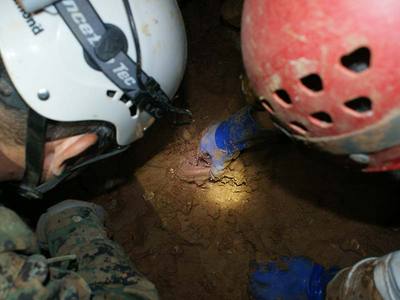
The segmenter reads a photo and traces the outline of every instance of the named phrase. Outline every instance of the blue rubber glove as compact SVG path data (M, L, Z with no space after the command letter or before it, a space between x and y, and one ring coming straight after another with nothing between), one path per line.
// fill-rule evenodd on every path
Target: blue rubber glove
M201 140L200 145L200 152L204 155L208 155L211 159L211 175L216 178L220 176L231 161L237 158L242 150L246 149L255 144L263 136L264 131L255 120L251 114L253 110L252 106L247 106L231 116L226 120L208 128Z
M333 268L326 270L321 265L317 264L306 258L302 257L283 257L277 262L272 262L265 264L257 264L254 271L250 274L250 292L254 300L321 300L325 299L325 294L327 285L334 277L338 270L337 268Z

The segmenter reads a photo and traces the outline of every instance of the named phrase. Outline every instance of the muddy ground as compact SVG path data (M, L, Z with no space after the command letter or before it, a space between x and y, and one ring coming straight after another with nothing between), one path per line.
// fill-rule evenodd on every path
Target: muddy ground
M280 255L305 255L325 265L347 266L367 256L379 256L400 248L398 183L389 175L364 175L337 164L278 135L273 135L263 144L243 154L233 165L223 182L209 183L201 187L180 180L176 174L182 161L193 159L201 132L212 123L231 114L244 105L240 91L241 59L235 32L220 23L220 1L215 0L187 1L183 9L189 36L189 58L187 76L181 92L179 102L190 107L194 114L194 123L186 126L176 126L165 120L151 128L144 139L135 144L132 151L87 171L82 178L64 187L63 193L69 197L94 201L103 205L110 212L110 223L116 240L120 242L141 271L156 284L163 299L248 299L247 286L249 263L254 260L267 260ZM61 192L56 190L52 197L60 198ZM109 190L115 183L121 184L119 188Z

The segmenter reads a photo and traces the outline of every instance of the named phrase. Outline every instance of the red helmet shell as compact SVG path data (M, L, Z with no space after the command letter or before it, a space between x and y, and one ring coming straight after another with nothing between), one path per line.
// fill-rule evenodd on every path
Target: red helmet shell
M264 101L266 107L279 121L281 125L294 135L307 140L317 139L321 141L356 134L381 123L395 111L400 111L400 0L341 0L329 1L307 0L246 0L242 20L242 44L244 61L248 75L256 92ZM380 139L376 138L373 143L380 144ZM378 144L375 150L381 150Z

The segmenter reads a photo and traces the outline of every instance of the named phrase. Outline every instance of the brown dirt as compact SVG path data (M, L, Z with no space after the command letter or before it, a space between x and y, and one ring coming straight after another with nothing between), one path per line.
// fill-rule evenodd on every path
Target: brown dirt
M130 152L88 171L84 178L91 180L80 180L75 188L66 193L71 197L91 199L105 206L111 215L110 221L117 241L121 243L139 269L155 282L163 299L248 299L247 286L249 263L253 260L267 260L280 255L305 255L325 265L347 266L366 256L379 256L400 248L400 235L398 227L398 191L396 182L388 175L364 175L344 168L307 149L295 145L284 137L274 136L264 144L243 154L231 167L224 181L200 186L181 181L176 174L179 165L186 160L193 160L201 132L208 126L244 106L240 93L241 59L234 32L222 26L219 18L220 0L187 1L183 9L188 28L190 52L187 77L181 94L194 114L194 124L177 128L165 121L154 126L143 140L139 141ZM113 178L128 178L120 188L94 197L105 185L111 187L114 182L105 179L104 173Z

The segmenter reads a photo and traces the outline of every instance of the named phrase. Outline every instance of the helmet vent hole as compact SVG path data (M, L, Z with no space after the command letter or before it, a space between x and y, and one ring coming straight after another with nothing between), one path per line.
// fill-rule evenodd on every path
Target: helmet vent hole
M295 121L294 121L290 123L290 127L297 133L301 135L303 135L307 134L308 130L304 125L299 122Z
M270 103L266 100L262 100L261 103L264 108L270 113L274 113L274 109Z
M126 103L132 100L125 94L124 94L120 97L120 101L124 102L122 103Z
M311 74L309 75L304 77L300 79L303 85L310 90L314 92L318 92L323 90L323 83L321 77L317 74Z
M138 109L136 105L132 105L129 109L132 117L136 116L137 112L137 108Z
M311 114L311 121L315 124L319 126L324 127L330 126L333 122L332 118L328 113L324 112L320 111L322 112L318 112Z
M362 47L357 49L349 54L341 57L341 64L346 68L353 72L360 73L366 70L370 67L371 53L371 51L366 47Z
M285 105L291 105L292 103L292 101L289 95L285 90L281 89L280 89L276 91L275 92L274 94L278 101L284 104Z
M369 98L365 97L359 97L345 102L345 106L354 112L364 114L372 111L372 102Z
M120 97L120 101L124 103L129 107L130 113L132 117L136 116L138 107L134 104L133 103L130 97L125 94L124 94Z
M107 94L108 97L113 98L115 96L116 92L117 91L111 90L107 90L106 94Z

